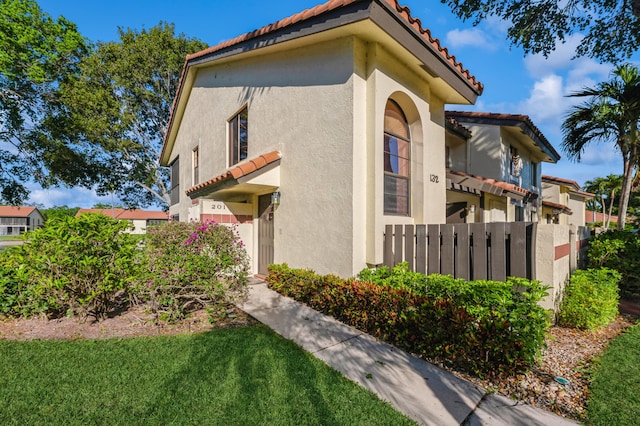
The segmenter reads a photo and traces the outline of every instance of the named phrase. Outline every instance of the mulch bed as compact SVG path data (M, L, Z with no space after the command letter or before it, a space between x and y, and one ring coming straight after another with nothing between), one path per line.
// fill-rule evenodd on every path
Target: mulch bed
M608 326L591 332L557 326L551 327L549 336L546 340L547 346L543 353L540 363L529 372L515 376L498 377L487 380L483 380L455 372L451 372L484 388L509 397L520 402L539 407L562 416L583 421L589 389L589 381L588 372L594 358L603 352L609 342L629 327L636 324L640 315L640 303L632 300L623 300L620 304L620 315ZM559 383L566 379L567 384Z

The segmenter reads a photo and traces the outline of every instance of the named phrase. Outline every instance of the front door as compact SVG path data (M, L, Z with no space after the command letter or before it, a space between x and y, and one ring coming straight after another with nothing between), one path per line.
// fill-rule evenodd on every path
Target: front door
M271 203L271 194L266 194L258 197L258 212L259 216L258 221L258 247L259 251L258 256L258 273L266 275L267 273L267 266L274 262L274 238L273 207Z

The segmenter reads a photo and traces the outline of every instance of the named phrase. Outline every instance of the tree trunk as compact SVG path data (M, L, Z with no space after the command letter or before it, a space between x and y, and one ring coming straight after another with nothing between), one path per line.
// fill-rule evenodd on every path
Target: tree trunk
M615 196L615 189L612 189L612 191L610 197L609 209L608 216L606 216L606 224L605 229L609 229L610 225L612 212Z
M621 231L624 229L628 204L631 192L631 188L633 181L633 173L638 160L637 151L636 147L632 145L629 155L625 157L623 161L624 167L624 171L622 183L622 187L620 196L619 205L617 230Z

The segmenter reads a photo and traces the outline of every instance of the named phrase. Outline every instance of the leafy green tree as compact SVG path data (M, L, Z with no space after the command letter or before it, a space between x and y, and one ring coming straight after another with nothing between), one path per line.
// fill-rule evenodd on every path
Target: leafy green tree
M448 5L457 16L464 19L474 19L474 26L493 15L510 23L507 35L513 45L521 46L527 54L543 53L546 57L555 49L558 42L565 42L567 37L573 34L586 34L576 50L576 56L589 56L605 62L617 63L621 60L627 59L640 48L640 0L613 1L607 0L482 0L441 0L442 3Z
M603 224L605 228L609 228L610 224L610 218L612 214L617 213L614 209L614 205L619 196L622 185L622 176L611 174L605 178L599 177L584 183L583 190L597 195L594 200L595 204L594 209L598 208L603 212L603 217L607 218L605 223Z
M56 206L46 209L42 209L40 210L43 215L45 220L47 221L55 219L61 219L69 217L74 217L80 208L76 207L69 207L65 205L63 206Z
M615 68L610 81L600 83L594 88L586 88L582 91L574 93L570 96L590 98L585 103L573 107L562 125L563 135L563 147L568 156L579 161L586 146L592 142L614 143L622 156L623 162L622 182L618 210L618 230L624 229L634 174L637 169L640 152L639 128L640 124L640 69L630 64L624 64Z
M85 157L81 150L64 143L44 142L37 132L45 116L58 117L64 112L60 109L58 88L66 76L75 72L77 64L86 51L85 39L78 33L75 25L62 17L55 20L41 10L34 0L0 0L0 202L18 204L23 203L28 194L26 183L32 179L44 186L62 183L73 185L88 181L93 170L90 157Z
M81 62L79 72L61 85L64 103L69 113L69 123L65 123L66 134L59 134L67 140L81 140L95 152L94 156L100 164L96 190L100 196L114 191L126 206L143 206L155 203L166 206L170 200L168 170L159 166L158 160L166 127L169 119L173 98L177 90L186 54L206 48L206 43L174 32L174 24L162 23L148 30L119 29L120 42L99 43L92 53Z

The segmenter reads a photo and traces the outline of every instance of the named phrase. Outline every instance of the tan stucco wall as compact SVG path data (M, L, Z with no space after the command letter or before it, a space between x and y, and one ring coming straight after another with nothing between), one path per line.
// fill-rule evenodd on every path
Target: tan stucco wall
M468 166L468 158L467 153L468 147L467 142L463 139L448 132L446 134L446 146L449 147L449 159L450 163L448 166L451 170L467 172Z
M504 155L501 141L500 128L497 126L486 126L476 125L460 122L471 131L473 136L469 142L469 163L468 172L472 174L495 179L502 179L502 172Z
M556 251L556 247L571 243L570 234L574 233L573 241L575 242L575 236L576 228L569 225L557 225L540 223L537 225L536 244L536 264L535 268L536 274L535 279L550 287L548 291L548 295L541 304L545 309L557 310L561 301L562 294L568 278L571 272L571 254L555 260Z
M570 194L569 195L568 207L572 210L572 214L568 218L568 223L577 227L581 226L585 226L585 198L578 195Z
M383 233L385 224L441 223L445 223L446 181L444 154L445 139L444 118L444 104L429 93L428 86L390 53L374 44L364 44L360 47L366 50L367 54L355 56L362 62L366 60L366 64L359 66L358 70L366 70L367 90L366 102L356 102L356 105L366 106L367 114L367 141L368 151L367 176L368 188L367 195L366 236L366 263L372 265L382 264L383 260ZM411 216L384 215L383 194L384 171L382 167L383 163L384 111L388 98L395 100L404 111L410 126L412 150L411 155Z
M204 181L228 170L227 121L243 107L248 105L249 159L277 149L282 155L279 171L281 203L275 214L275 263L286 262L292 267L313 268L317 273L351 276L369 264L380 264L383 260L383 230L386 223L445 223L446 183L444 156L444 103L430 95L428 85L390 53L374 44L348 37L300 49L207 67L198 72L176 139L172 160L179 154L181 192L192 186L191 157L193 149L198 145L200 157L200 180ZM390 96L402 106L409 120L412 140L411 165L411 215L407 217L383 215L383 122L385 105ZM189 219L193 201L182 193L179 205L171 206L170 215L179 214L182 221ZM257 216L257 194L236 197L225 201L251 203ZM253 245L255 271L257 267L256 243ZM256 227L251 237L257 242Z
M466 223L470 223L481 222L482 213L480 207L480 197L475 195L454 191L450 190L446 192L447 203L467 202ZM472 208L471 206L475 206L473 209L476 211L473 213L471 212Z

